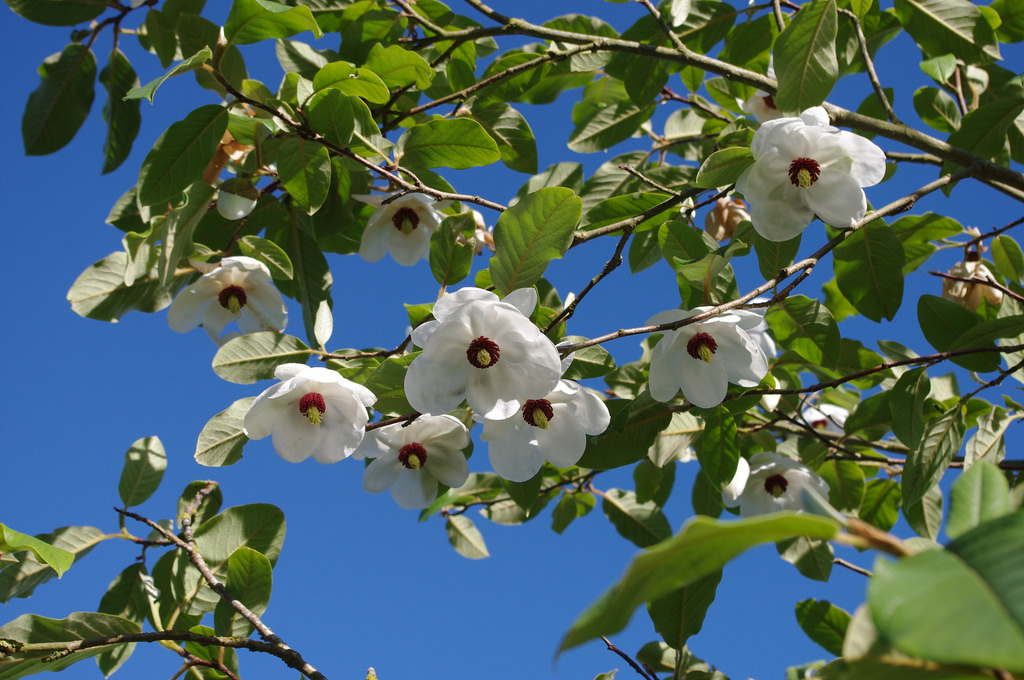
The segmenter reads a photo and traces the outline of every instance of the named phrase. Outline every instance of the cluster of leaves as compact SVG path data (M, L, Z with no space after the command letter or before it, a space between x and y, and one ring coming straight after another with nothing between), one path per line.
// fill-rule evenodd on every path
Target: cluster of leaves
M984 8L962 0L899 0L885 12L869 0L814 0L801 6L734 7L718 0L664 1L621 33L599 18L568 14L540 25L506 18L476 0L466 1L483 23L434 0L342 0L281 4L267 0L234 0L223 27L203 18L204 0L167 0L132 8L116 3L5 0L25 19L66 27L94 21L40 68L41 83L26 106L22 133L27 154L51 154L70 142L90 112L96 76L95 40L106 29L125 40L124 22L167 71L143 87L116 41L98 81L106 88L104 173L122 164L140 127L140 99L155 102L166 79L191 74L212 99L166 130L143 161L138 181L115 205L107 222L124 233L123 247L85 270L67 294L75 312L109 322L128 312L162 310L196 274L188 262L239 252L259 258L303 312L306 339L277 333L246 334L221 346L212 363L217 376L243 385L270 378L278 364L315 359L375 392L381 418L409 417L403 376L416 351L373 348L328 350L332 277L325 253L353 254L372 208L352 198L378 183L454 202L430 243L429 266L441 288L464 282L472 273L474 221L463 209L471 204L502 211L494 230L495 254L472 282L501 294L535 285L541 302L533 322L577 351L567 379L604 379L612 422L568 471L548 467L523 484L476 472L462 488L445 490L422 516L443 515L455 550L473 559L488 556L484 538L466 512L477 508L491 522L514 525L537 518L549 504L557 533L598 505L623 537L645 549L619 583L572 627L561 648L614 632L645 602L660 640L637 655L653 672L712 675L685 647L712 603L723 564L750 546L771 541L808 578L828 580L837 541L891 553L899 562L878 561L866 608L852 616L825 601L800 601L796 616L809 635L839 659L819 671L828 678L903 677L909 665L921 679L1024 672L1021 577L1012 560L1024 545L1019 460L1006 460L1005 434L1024 410L1005 394L1000 405L982 395L1020 372L1024 353L1024 253L1005 225L974 234L950 216L927 212L887 220L925 195L978 181L1022 202L1024 177L1011 166L1024 161L1024 81L998 63L1001 45L1024 41L1022 2L999 0ZM694 215L753 162L749 149L756 127L741 107L760 90L786 115L824 104L833 122L919 151L889 154L889 178L911 163L933 165L938 178L842 232L829 228L825 245L798 261L802 241L768 242L746 221L723 246L695 226ZM219 491L188 488L175 522L212 571L207 579L183 546L120 574L94 618L56 622L26 616L0 629L0 649L19 677L42 669L33 643L154 630L212 636L248 636L254 623L211 588L219 581L258 618L269 597L269 575L283 538L283 516L269 505L219 510ZM566 336L577 305L623 259L634 273L659 264L672 268L684 309L708 304L720 312L771 295L766 320L781 351L760 387L732 390L724 403L709 409L653 401L646 389L653 335L639 360L620 364L600 345L611 339L651 333L641 319L612 319L608 337ZM934 295L917 297L917 321L934 353L922 355L890 339L870 347L840 330L843 319L893 320L905 302L905 281L945 248L983 249L1003 300L971 309ZM830 486L826 516L782 516L719 523L722 495L741 459L763 450L794 456L821 475ZM566 161L541 170L532 128L517 104L547 105L569 91L575 94L568 148L579 153L613 150L616 155L586 178L581 163ZM922 49L921 69L933 82L913 92L912 109L939 138L901 123L873 65L878 50L902 31ZM25 596L58 565L43 545L3 528L3 597ZM571 302L562 299L543 275L554 260L609 238L617 244L611 263ZM195 458L210 467L236 463L247 441L241 427L252 398L236 402L212 419L199 435ZM459 192L441 173L498 164L530 176L513 197L478 197ZM691 446L702 470L691 493L697 518L674 537L662 509L674 490L675 466ZM243 221L229 221L211 209L226 166L259 188L259 204ZM126 508L144 500L159 481L159 442L139 441L121 493ZM276 90L249 75L241 46L272 40L286 75ZM805 405L822 399L851 411L841 434L817 432L799 416ZM873 86L856 113L825 103L841 77L867 71ZM195 636L185 647L211 673L236 670L233 653ZM41 540L80 556L102 538L101 531L79 527ZM951 465L968 470L953 487L945 548L937 544L944 514L941 481ZM633 465L635 489L597 489L600 472ZM830 258L833 275L818 295L794 290ZM131 647L117 647L99 656L105 674L120 666ZM921 539L905 543L889 535L901 514ZM741 291L735 271L758 271L764 284ZM407 300L412 327L429 318L430 306ZM502 51L496 38L522 35L537 41ZM969 620L997 621L972 637L959 635ZM171 545L169 524L145 541ZM308 33L333 47L313 47L295 38ZM653 115L661 103L673 108L662 124ZM772 54L777 81L764 76ZM979 387L964 393L966 371ZM152 600L150 587L173 596ZM930 593L950 593L939 606Z

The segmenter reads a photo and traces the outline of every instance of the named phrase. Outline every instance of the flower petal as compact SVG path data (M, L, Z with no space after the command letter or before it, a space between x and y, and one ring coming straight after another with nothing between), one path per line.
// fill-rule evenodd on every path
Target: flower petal
M288 408L283 409L273 423L272 430L272 439L275 450L281 457L290 462L301 462L310 456L319 445L321 434L319 426L312 425L299 411L298 402L292 402Z
M363 484L364 489L370 493L380 493L392 486L397 479L403 468L397 457L397 452L391 452L374 459L364 471Z
M847 228L863 217L866 211L866 198L856 179L845 173L823 169L817 182L806 190L806 200L808 207L829 225L839 228Z
M537 439L532 436L532 432L525 429L517 428L508 430L503 438L489 442L488 451L490 463L496 474L507 480L515 482L523 482L532 478L543 466L545 459L539 448Z
M400 507L409 510L421 509L427 507L437 497L437 480L425 469L415 471L402 468L398 477L390 487L391 495Z

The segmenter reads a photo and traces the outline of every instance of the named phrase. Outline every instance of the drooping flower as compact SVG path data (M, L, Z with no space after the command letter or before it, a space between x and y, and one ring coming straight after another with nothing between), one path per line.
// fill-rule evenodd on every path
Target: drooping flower
M547 394L555 387L562 373L559 355L554 345L528 318L537 303L537 294L533 288L514 290L501 301L494 293L469 286L447 295L436 302L433 309L435 320L422 324L412 331L412 341L424 351L414 359L406 374L404 385L409 404L422 413L441 414L453 409L464 399L480 417L499 419L510 417L519 410L526 399Z
M498 475L510 481L521 482L531 479L541 468L546 460L560 468L566 468L576 464L585 451L587 434L595 435L604 432L611 419L604 401L592 392L571 381L561 380L553 391L542 398L527 400L519 412L507 419L483 419L484 427L480 438L489 443L488 449L491 465Z
M351 455L363 440L368 419L367 409L377 400L374 394L365 387L344 378L335 371L322 367L312 367L296 363L278 365L274 376L281 381L262 392L253 403L244 419L243 432L251 439L262 439L271 434L274 448L281 457L290 462L300 462L311 456L320 463L335 463Z
M750 220L750 216L745 203L741 200L730 197L724 197L716 200L711 209L705 217L705 230L716 242L722 242L731 239L738 225L745 220Z
M227 220L237 220L247 216L253 211L258 201L259 193L252 184L250 180L236 177L223 182L218 189L217 208L219 214Z
M394 196L399 192L392 192L384 195L353 195L354 199L378 207L369 219L363 233L359 251L360 256L371 262L379 262L388 252L399 265L410 266L429 256L430 237L444 219L438 209L447 206L448 201L437 202L422 193L411 193L402 195L385 204L385 200Z
M829 486L818 474L798 461L776 453L760 452L750 457L749 465L745 459L740 458L735 476L722 494L724 504L728 507L739 507L742 518L786 510L800 512L805 509L802 494L802 489L811 489L824 499L828 498Z
M188 332L201 324L215 342L223 342L221 335L228 323L236 321L242 334L263 331L283 331L287 323L288 314L282 295L273 284L269 269L256 259L244 256L224 257L217 266L198 262L192 263L204 273L201 277L178 294L168 311L168 323L173 330L180 333Z
M814 107L803 112L799 118L788 117L766 122L756 132L750 146L755 161L737 180L736 187L750 205L751 221L756 231L770 241L784 241L796 237L817 216L834 227L843 228L851 226L865 215L867 203L863 188L878 183L885 174L885 155L879 147L859 135L830 126L827 114L822 107Z
M364 472L363 485L369 493L378 493L390 488L392 497L403 509L417 509L427 507L437 495L439 481L449 487L456 488L464 484L469 475L466 459L462 452L471 442L466 427L457 419L448 415L425 415L405 426L396 424L374 430L366 437L374 439L373 446L366 454L373 459Z
M954 301L972 311L976 311L980 305L983 297L993 306L1001 305L1003 295L1002 291L983 282L997 283L995 277L984 263L978 259L978 255L971 251L965 261L957 263L949 270L948 274L964 279L972 279L976 281L964 281L944 278L942 284L942 297L948 300Z
M803 410L801 415L804 421L813 428L822 432L844 435L844 426L849 413L846 409L836 405L821 402L817 407L810 407Z
M688 401L699 407L709 408L720 404L727 394L728 382L749 388L758 385L769 370L765 353L744 327L756 325L758 315L751 312L733 311L666 332L652 351L649 375L650 396L659 401L666 402L673 400L680 389ZM658 314L647 321L648 325L659 325L687 319L711 308L699 307L693 310L669 310Z
M773 96L767 92L762 90L757 90L754 95L749 98L741 104L741 110L753 116L758 123L762 123L782 117L782 113L779 111L774 102ZM770 79L776 79L772 56L770 59L766 74Z

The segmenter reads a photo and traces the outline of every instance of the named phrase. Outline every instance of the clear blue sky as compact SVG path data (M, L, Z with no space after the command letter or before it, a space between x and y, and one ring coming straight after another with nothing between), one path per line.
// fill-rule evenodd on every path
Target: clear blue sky
M619 576L636 548L616 533L599 508L558 537L550 529L550 513L520 527L502 527L475 516L493 557L480 561L465 560L449 547L441 518L418 524L416 513L399 510L388 494L369 496L361 488L362 467L358 462L288 464L275 455L268 439L248 445L243 461L224 469L202 468L192 458L197 434L208 419L238 398L256 394L268 385L241 386L222 382L209 367L216 348L201 330L180 336L168 328L165 314L128 313L117 325L83 319L72 313L64 295L85 267L120 247L121 233L103 222L114 201L134 182L143 157L161 131L196 106L218 101L186 75L166 82L152 107L143 103L143 129L127 162L111 176L101 177L102 99L97 97L89 120L71 145L51 157L25 158L18 133L25 100L39 82L35 69L46 56L60 50L70 30L32 25L0 9L2 63L8 64L8 96L0 114L9 138L4 150L6 260L0 274L3 305L13 323L1 339L7 367L0 428L4 466L0 521L28 534L83 523L116 532L117 485L125 450L139 437L159 435L168 452L168 469L160 491L139 510L156 519L172 516L179 494L190 480L211 478L220 482L226 506L267 501L286 513L288 530L265 623L330 678L359 678L373 665L382 680L485 677L501 680L546 677L588 679L617 667L626 678L633 672L598 641L567 653L552 667L554 649L573 620ZM793 612L795 601L810 597L827 599L852 611L864 596L865 579L837 567L829 583L808 582L768 546L748 553L728 567L702 632L690 641L691 650L736 679L780 677L786 666L828 656L799 632ZM429 302L437 291L425 262L410 270L383 263L371 266L354 256L329 258L334 278L335 334L331 347L394 346L405 336L406 318L400 302ZM643 323L653 313L679 305L674 280L667 267L660 266L632 278L625 267L602 284L570 324L572 334L589 336ZM3 605L0 624L27 611L60 619L72 611L94 611L107 584L139 554L136 546L108 540L58 580L42 585L32 598ZM539 140L542 167L566 159L572 93L546 114L523 107ZM610 255L615 244L608 239L553 264L548 275L562 294L580 289ZM896 86L899 114L914 121L909 97L923 81L913 52L889 49L881 51L884 83ZM953 216L987 230L1013 219L1002 196L960 189ZM506 202L527 177L501 169L450 174L456 189ZM120 676L170 677L180 662L173 654L152 644L139 647ZM874 337L900 335L921 353L930 351L914 330L914 292L908 291L901 316L883 329L851 321L870 347ZM561 0L556 9L607 15L620 30L643 12L639 5ZM696 466L680 466L667 515L676 529L692 514L688 494ZM612 640L630 654L657 637L644 611L638 611L631 626ZM240 668L248 680L283 677L291 672L274 659L243 653ZM495 9L542 21L552 2L493 0ZM910 184L893 182L867 193L877 206L934 177L926 168ZM246 54L251 75L275 88L281 72L264 49L262 58ZM127 35L124 44L144 83L162 71ZM868 92L865 79L853 79L857 94L841 91L829 101L854 108ZM627 338L608 347L620 361L634 360L640 350ZM600 489L632 485L629 471L600 475ZM71 678L100 677L91 660L64 672ZM805 248L825 242L820 223L806 231ZM871 557L840 549L838 555L870 568ZM488 468L480 447L469 463L474 472ZM588 175L611 154L583 158ZM301 312L293 306L290 333L301 335ZM741 287L755 285L756 267L741 275ZM930 269L951 264L956 252Z

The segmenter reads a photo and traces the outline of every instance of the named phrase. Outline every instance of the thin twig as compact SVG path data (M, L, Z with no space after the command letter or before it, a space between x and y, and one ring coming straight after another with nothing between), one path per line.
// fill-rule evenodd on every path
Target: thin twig
M873 88L888 118L892 123L901 124L901 123L886 95L878 77L859 18L854 12L844 8L839 8L839 13L849 17L853 22L862 58L865 63L867 72Z
M640 675L647 680L657 680L649 674L630 656L618 648L605 636L601 636L601 640L605 642L607 649L613 652L622 658Z
M1014 299L1024 302L1024 296L1016 293L997 282L973 277L963 277L936 271L928 271L929 274L950 280L986 286L993 288Z
M850 570L868 577L873 576L872 572L841 558L833 558L833 564L845 567Z

